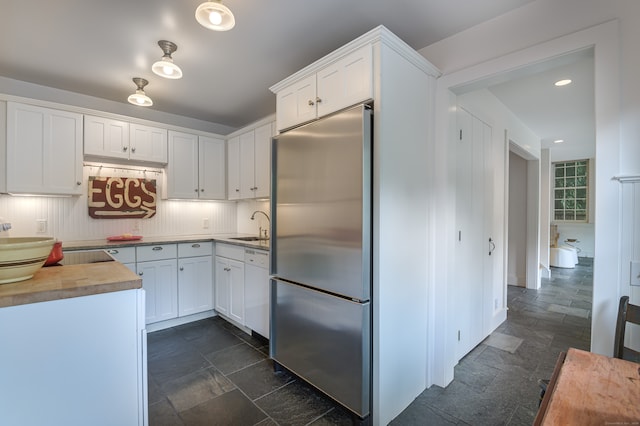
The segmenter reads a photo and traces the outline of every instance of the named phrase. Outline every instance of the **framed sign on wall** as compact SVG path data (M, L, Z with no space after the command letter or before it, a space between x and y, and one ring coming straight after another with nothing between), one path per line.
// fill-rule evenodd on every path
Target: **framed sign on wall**
M90 217L98 219L115 219L150 218L155 215L157 202L156 180L143 178L89 176L88 189L88 207Z

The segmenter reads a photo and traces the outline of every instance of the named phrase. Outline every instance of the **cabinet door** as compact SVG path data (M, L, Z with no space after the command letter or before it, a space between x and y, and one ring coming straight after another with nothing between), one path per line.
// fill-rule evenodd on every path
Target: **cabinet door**
M228 140L227 165L228 169L227 180L227 195L229 200L236 200L240 198L240 142L239 137L235 137Z
M203 199L222 200L226 199L226 163L225 140L200 136L199 139L199 198Z
M254 152L254 162L255 168L254 176L255 188L254 196L257 198L266 198L270 196L270 180L271 158L271 139L274 134L273 123L270 123L255 129Z
M74 113L9 102L7 106L7 192L19 193L67 195L77 195L81 193L82 187L82 115Z
M276 96L276 110L277 126L279 130L283 130L301 123L315 119L317 117L315 101L316 99L316 76L314 74L279 91Z
M211 256L199 256L201 257L186 258L178 259L178 288L179 316L189 315L208 310L213 309L213 268Z
M372 67L372 45L367 45L346 56L335 63L326 67L317 73L317 105L318 117L323 116L363 101L373 98Z
M228 316L240 324L244 326L244 300L245 296L244 281L244 263L239 261L229 259L228 261L229 286L230 297L229 304L229 311Z
M141 125L132 123L130 126L130 159L135 160L167 164L167 130L165 129Z
M129 125L127 122L99 117L84 115L84 154L112 158L129 159Z
M198 198L198 136L191 134L172 131L168 131L168 147L169 151L168 156L167 185L167 192L168 198L185 199L191 199Z
M245 322L246 326L263 336L269 339L269 309L270 305L269 274L267 268L260 267L247 263L245 266L245 288L246 292L245 303Z
M240 199L255 198L255 177L254 160L255 156L254 145L255 133L252 129L252 131L240 135Z
M221 314L229 316L230 288L230 269L228 263L228 259L216 256L215 261L215 310Z
M178 317L176 259L170 260L164 260L144 262L138 262L136 267L138 275L142 278L142 283L146 293L146 322L147 324Z

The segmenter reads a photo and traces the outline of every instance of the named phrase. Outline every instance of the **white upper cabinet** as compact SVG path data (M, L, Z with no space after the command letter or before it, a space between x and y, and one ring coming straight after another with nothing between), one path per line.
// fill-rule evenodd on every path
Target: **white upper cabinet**
M228 159L227 163L228 169L228 175L227 179L228 185L228 200L235 200L240 199L240 137L234 137L229 139L227 144L228 154Z
M85 115L84 120L85 135L84 140L84 156L155 163L167 164L167 130L165 129L101 117Z
M167 130L160 128L131 123L130 126L130 140L129 159L135 160L159 163L163 164L167 164Z
M18 193L62 195L78 195L82 193L82 162L83 118L81 114L11 102L7 102L7 192Z
M363 101L373 98L373 79L372 46L368 44L350 53L321 69L316 73L307 76L277 91L276 95L277 127L279 131L323 116Z
M199 136L192 134L174 131L169 131L169 151L167 175L167 190L168 198L181 199L226 199L225 185L226 168L225 163L225 141L217 138Z
M86 115L84 117L84 154L89 156L93 155L112 158L129 159L129 123L124 121L115 120Z
M270 194L270 144L274 131L273 123L268 123L229 139L228 144L228 190L229 200L257 198L268 198Z

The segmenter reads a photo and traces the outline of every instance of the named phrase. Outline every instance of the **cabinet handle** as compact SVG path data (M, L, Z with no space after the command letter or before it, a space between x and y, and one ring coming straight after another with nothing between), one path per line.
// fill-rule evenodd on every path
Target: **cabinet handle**
M181 271L185 270L183 269L185 268L181 266L179 269Z
M200 192L204 192L204 189L200 189Z
M313 106L315 104L313 100L308 100L308 104L309 106Z
M128 146L127 148L126 146L122 148L124 153L125 152L128 150Z
M107 250L107 253L112 254L118 254L119 252L119 251L115 249L114 249Z
M237 188L234 190L237 192L241 191Z
M192 248L199 248L201 247L200 244L196 243L194 243L193 245L192 243Z
M133 154L134 153L136 152L136 148L134 147L133 146L131 150Z
M143 272L142 271L138 273L139 276L143 276Z
M163 247L157 246L155 247L153 247L152 250L155 251L159 251L163 250Z
M323 100L319 97L316 97L316 103L321 103L322 101Z

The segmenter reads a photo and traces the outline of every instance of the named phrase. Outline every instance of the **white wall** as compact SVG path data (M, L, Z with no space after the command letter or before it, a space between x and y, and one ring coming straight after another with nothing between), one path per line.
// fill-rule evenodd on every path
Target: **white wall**
M422 49L421 53L445 72L438 82L436 105L436 138L435 155L432 165L437 175L449 178L451 162L449 150L452 97L450 89L578 50L594 48L596 116L596 146L597 166L596 189L598 196L595 215L597 247L595 253L592 351L608 354L612 352L613 332L611 325L616 319L618 292L610 283L619 281L619 204L617 183L610 181L613 175L640 169L640 145L636 143L640 136L640 125L635 118L635 111L640 108L640 84L636 78L640 70L640 60L636 59L635 46L640 34L640 2L631 1L603 2L596 0L537 0L518 9ZM434 212L438 239L446 239L453 229L448 219L452 214L450 196L447 195L447 180L436 181L435 193L444 212ZM434 367L434 383L447 384L452 378L452 365L448 365L452 351L446 335L444 341L435 343L445 353L441 357L435 356L436 362L442 360L444 364ZM438 264L451 264L451 250L447 249L436 255ZM447 273L442 271L435 277L437 283L450 282ZM436 294L446 301L451 297L441 287ZM619 18L618 22L604 23L613 18ZM448 315L440 309L435 315ZM624 97L620 92L620 87L624 87Z
M528 169L526 160L510 151L509 156L509 201L508 205L509 209L508 224L508 284L526 287L527 233L527 173Z

